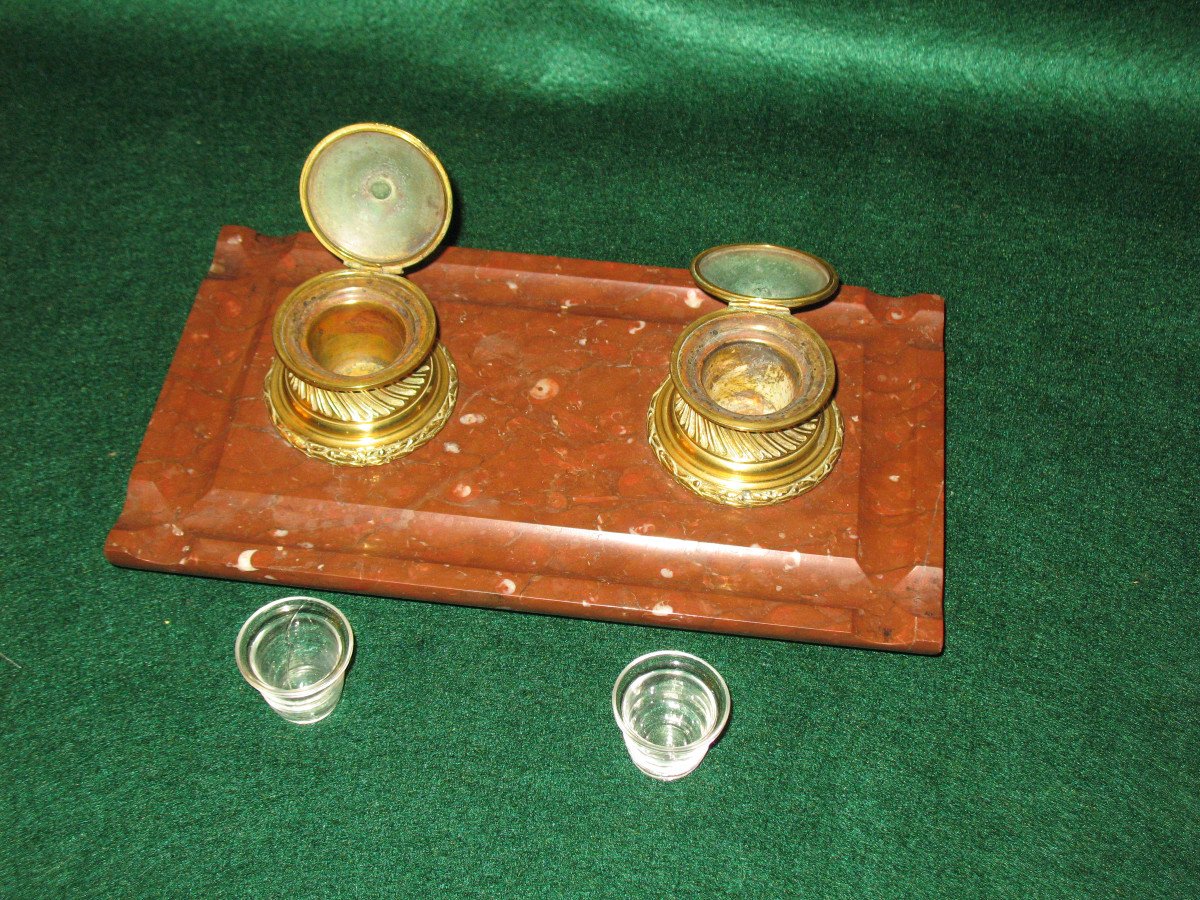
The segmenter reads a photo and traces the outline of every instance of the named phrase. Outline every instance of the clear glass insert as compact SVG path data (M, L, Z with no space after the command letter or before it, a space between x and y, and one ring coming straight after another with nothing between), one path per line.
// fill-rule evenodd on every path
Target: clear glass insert
M341 696L345 672L353 655L354 637L348 620L336 607L320 599L302 596L281 598L262 607L247 620L238 635L235 650L238 667L249 684L256 688L279 715L296 724L309 724L323 719L333 711Z
M659 780L669 781L684 777L697 767L727 723L730 709L730 695L723 678L711 665L696 656L679 651L658 651L635 659L620 674L613 689L613 711L632 761L644 773Z

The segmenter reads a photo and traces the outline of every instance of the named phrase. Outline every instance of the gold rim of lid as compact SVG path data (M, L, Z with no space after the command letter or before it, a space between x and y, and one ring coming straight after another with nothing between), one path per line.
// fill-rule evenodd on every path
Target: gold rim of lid
M704 250L693 259L689 270L697 284L707 293L731 304L794 310L818 303L833 295L841 283L835 268L824 259L803 251L766 243L723 244ZM725 263L727 268L722 269L717 263Z
M440 161L428 146L409 132L386 124L367 122L345 126L329 134L314 147L305 161L300 177L299 192L303 214L310 229L320 243L348 265L398 272L425 258L438 246L449 228L453 202L450 180ZM348 138L364 134L382 135L402 141L418 153L418 159L429 167L424 176L431 176L438 196L417 197L415 202L431 203L435 208L440 199L443 211L434 228L423 229L417 233L411 250L398 253L369 253L354 247L354 241L337 235L338 224L328 220L329 212L315 207L311 196L315 178L319 177L319 165L330 159L330 153ZM363 208L368 204L392 202L395 209L407 201L406 207L411 207L413 198L400 195L393 172L373 176L369 170L356 180L360 182L348 196L351 205L360 201Z

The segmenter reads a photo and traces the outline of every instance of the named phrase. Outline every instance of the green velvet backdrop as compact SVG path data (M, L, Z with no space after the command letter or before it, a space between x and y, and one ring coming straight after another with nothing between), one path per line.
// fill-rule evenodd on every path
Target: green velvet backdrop
M1200 12L1191 4L984 3L454 2L183 0L0 0L0 399L5 438L0 443L0 892L9 895L434 895L1195 896L1199 890L1197 563L1197 202ZM240 679L230 652L240 621L281 589L112 569L101 555L147 420L221 224L238 222L277 235L304 228L296 193L299 166L313 143L338 125L369 118L407 127L436 149L456 183L459 216L451 239L469 246L678 266L719 241L764 240L799 246L831 259L847 281L892 294L931 290L948 298L948 648L940 658L919 658L330 594L353 621L361 644L340 709L312 729L285 726ZM736 706L729 732L695 775L671 786L648 781L630 767L607 708L610 682L628 658L665 645L701 653L726 674Z

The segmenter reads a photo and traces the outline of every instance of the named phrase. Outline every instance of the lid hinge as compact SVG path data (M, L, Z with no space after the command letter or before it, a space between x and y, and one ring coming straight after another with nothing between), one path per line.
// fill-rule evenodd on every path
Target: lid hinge
M757 298L753 299L735 299L728 301L728 309L746 312L764 313L788 317L792 316L790 308L778 301Z
M399 266L387 266L371 263L365 263L360 261L348 259L341 260L347 268L361 272L373 274L380 274L399 275L403 274L403 267Z

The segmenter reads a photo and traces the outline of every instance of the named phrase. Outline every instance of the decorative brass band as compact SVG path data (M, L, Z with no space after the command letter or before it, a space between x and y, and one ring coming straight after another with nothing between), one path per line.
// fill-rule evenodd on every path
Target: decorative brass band
M725 428L700 415L679 396L670 378L654 393L647 416L649 442L662 466L682 485L708 501L734 507L759 507L783 502L812 489L830 473L840 453L844 438L844 421L835 403L831 402L819 414L804 423L779 432L754 433Z
M443 344L438 343L428 361L404 378L388 386L364 391L332 391L303 382L275 359L264 381L264 395L274 423L284 438L307 455L338 465L365 466L382 465L416 450L436 435L449 419L457 400L458 384L457 370Z
M795 427L775 432L751 433L725 427L705 417L687 403L676 391L673 400L672 415L684 434L701 449L718 458L739 463L768 463L796 453L810 441L819 429L816 416Z

